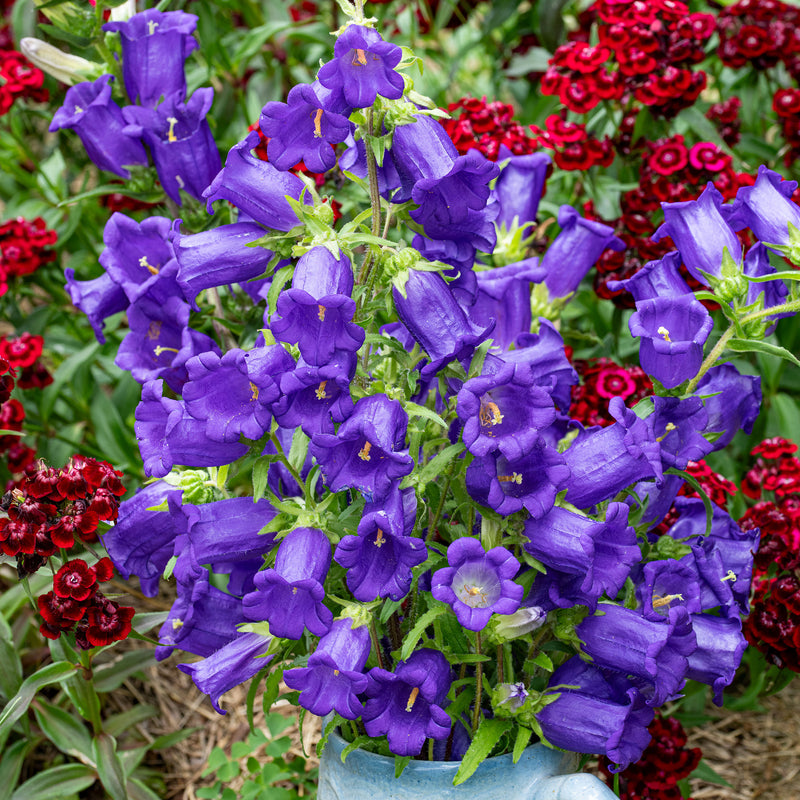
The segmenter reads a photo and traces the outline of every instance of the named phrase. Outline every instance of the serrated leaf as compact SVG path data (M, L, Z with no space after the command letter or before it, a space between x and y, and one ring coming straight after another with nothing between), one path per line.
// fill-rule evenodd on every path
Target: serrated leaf
M342 751L340 757L342 764L346 763L346 759L349 754L360 747L361 745L372 741L372 737L366 735L362 735L357 737L354 741L348 744Z
M457 786L465 782L488 756L503 735L510 729L513 724L511 720L496 718L491 719L483 718L453 780L453 785Z
M548 655L543 652L539 652L532 660L533 663L545 670L551 672L555 669L552 661Z
M417 478L420 485L426 484L443 471L446 466L466 449L462 441L447 447L427 462L423 468L418 474Z
M278 296L285 286L292 278L294 271L294 265L287 265L278 270L274 275L270 287L267 298L268 304L268 313L270 318L274 315L276 308Z
M448 611L449 607L445 604L437 601L436 605L429 609L419 618L414 626L405 638L401 650L400 660L404 661L408 659L427 628L434 620Z
M254 463L252 472L253 498L254 503L265 496L268 479L268 473L271 462L265 458L260 458Z
M438 414L424 406L408 401L404 401L402 404L404 409L409 416L418 416L436 423L445 429L449 426Z
M783 347L759 340L745 339L731 339L727 344L727 348L736 352L759 352L780 357L800 367L800 361L790 351Z
M89 787L97 780L97 776L93 769L85 765L79 764L68 764L45 770L39 773L20 786L11 796L11 800L54 800L72 795Z
M299 472L301 470L306 458L310 440L299 425L295 430L292 439L290 450L288 456L288 460L292 467Z
M518 728L512 755L512 760L515 765L518 762L522 754L527 747L533 732L532 730L520 725Z
M279 665L268 677L265 683L264 693L262 703L263 711L267 713L276 700L280 691L280 685L282 681L285 667Z

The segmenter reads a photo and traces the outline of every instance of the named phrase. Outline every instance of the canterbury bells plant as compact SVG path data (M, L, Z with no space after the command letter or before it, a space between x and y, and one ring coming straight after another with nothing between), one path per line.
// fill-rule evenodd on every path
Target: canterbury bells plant
M718 703L740 662L757 530L744 530L706 498L678 497L688 467L751 428L761 403L759 378L740 374L724 354L760 349L794 358L762 339L779 318L800 310L795 272L776 274L769 253L797 253L800 213L789 199L796 185L765 169L727 206L711 183L697 201L666 204L662 230L679 248L625 282L637 305L629 324L657 392L629 408L619 396L608 403L613 425L585 428L569 416L571 387L578 382L561 338L561 313L603 250L625 248L611 229L563 205L557 217L561 230L541 259L532 254L537 212L550 161L546 154L516 156L503 149L495 163L474 149L461 156L436 118L445 115L413 89L414 55L383 39L361 7L342 0L349 18L315 80L264 106L259 124L220 160L205 114L213 113L211 88L187 94L182 61L195 47L193 14L151 10L106 27L122 38L122 82L107 75L71 88L51 127L75 129L98 166L120 176L152 159L175 213L202 198L211 216L204 226L161 217L137 221L116 212L105 227L102 277L82 282L68 275L68 291L102 338L105 318L126 309L130 328L116 359L143 386L134 426L149 483L125 503L103 542L117 569L155 597L162 575L175 581L178 596L160 633L159 659L179 649L202 659L180 665L221 714L221 696L237 683L266 680L271 698L283 679L298 706L327 719L323 739L336 727L353 745L395 756L463 762L455 781L465 781L488 752L521 752L534 741L573 751L604 754L618 771L642 756L656 708L679 696L688 679L709 684ZM727 326L720 334L702 301L717 302ZM706 288L693 293L678 271L681 261ZM736 232L746 226L762 241L745 250Z

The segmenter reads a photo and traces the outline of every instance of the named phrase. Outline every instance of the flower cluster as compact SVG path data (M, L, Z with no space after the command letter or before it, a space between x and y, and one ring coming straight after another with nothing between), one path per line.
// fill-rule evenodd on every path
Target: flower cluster
M551 59L541 85L543 94L557 95L566 108L577 113L586 113L602 101L636 102L649 108L653 114L669 118L694 103L706 85L706 73L691 69L705 58L705 46L715 29L715 19L711 14L691 13L685 4L676 0L663 0L651 3L619 3L612 0L596 0L581 17L582 26L567 43L559 47ZM599 42L595 45L589 44L589 30L596 19L598 23Z
M313 82L292 87L285 101L265 104L256 130L230 149L223 168L202 194L211 213L220 199L233 206L235 217L194 233L162 216L136 221L115 213L105 227L102 277L81 283L68 273L68 290L101 336L105 317L127 308L130 329L116 358L143 386L134 426L149 484L122 504L116 526L103 537L109 555L124 576L138 575L144 594L155 595L165 572L175 580L177 598L159 635L158 659L179 648L204 660L182 666L218 708L223 692L267 667L281 671L301 706L338 724L351 719L399 756L417 756L429 744L458 759L489 715L563 748L605 755L617 771L642 756L656 708L679 695L688 679L708 683L718 704L740 661L757 531L740 528L722 507L708 520L702 499L681 495L684 471L753 426L761 401L759 380L704 352L713 320L679 273L681 262L759 337L789 290L772 275L764 243L792 246L787 183L766 169L727 206L712 186L696 200L665 201L662 230L676 245L624 283L635 304L629 330L639 341L640 373L605 362L588 365L582 396L557 321L601 253L626 246L610 227L561 205L549 243L533 256L530 235L551 161L547 153L515 150L494 136L492 109L464 102L482 130L439 125L433 104L408 93L402 49L385 40L355 9ZM654 28L653 41L692 62L705 20L666 0L655 9L669 24ZM343 203L347 218L336 220L314 185L291 171L300 163L320 174L339 168L335 180L349 200L367 185L371 207ZM640 4L596 4L609 36L641 25L622 13L655 14ZM701 173L717 166L705 148L688 149ZM546 659L533 660L537 641L568 644ZM736 233L746 226L759 241L746 255ZM242 320L223 328L226 309L236 309ZM573 129L553 119L549 129L565 137ZM589 406L591 386L608 402ZM768 278L750 287L743 274Z
M534 151L535 144L525 131L524 127L514 119L514 108L508 104L497 101L487 102L486 98L464 97L448 106L450 117L442 120L442 124L456 147L459 154L464 155L471 149L477 149L491 161L497 161L502 146L515 155L525 155Z
M640 400L652 393L652 383L643 370L635 365L621 366L606 357L587 361L574 361L573 365L580 377L580 383L572 388L570 417L585 426L609 426L615 421L609 412L608 403L614 397L621 397L627 405L632 407Z
M541 146L554 151L554 162L557 167L567 171L574 170L585 171L596 165L606 167L610 166L614 158L614 151L611 140L607 135L601 141L588 132L584 124L567 121L561 115L549 115L545 122L545 130L532 124L531 129L537 143Z
M658 714L648 728L653 738L640 759L619 774L621 800L682 800L683 796L677 784L688 777L698 765L702 756L701 748L687 748L687 736L678 719ZM606 776L609 786L613 785L613 778L606 759L600 758L600 770Z
M800 112L800 88L793 88L778 89L773 98L773 109L777 115L781 126L781 131L788 148L784 156L784 163L789 167L800 155L800 124L797 119Z
M213 88L200 88L187 100L184 61L197 46L193 33L198 17L181 11L165 12L151 9L123 22L108 22L103 30L119 34L122 46L122 69L126 93L132 104L121 107L112 98L113 74L104 74L92 82L79 83L67 91L64 104L54 115L49 130L70 129L78 135L92 161L100 168L125 178L131 176L127 167L147 165L149 151L165 194L179 206L182 202L182 191L198 199L220 169L220 157L206 117L213 101Z
M49 98L49 92L44 86L44 73L26 59L23 54L14 49L9 27L0 22L0 116L6 115L17 99L21 98L36 102L46 102Z
M754 594L751 613L745 621L744 632L748 641L766 656L768 662L800 673L800 581L797 576L800 560L800 461L794 454L797 450L797 444L779 437L762 441L751 453L759 458L742 482L742 492L752 499L760 499L768 492L774 500L763 499L747 511L739 522L744 529L761 529L762 545L755 559Z
M16 373L16 384L20 389L43 388L53 382L52 376L41 360L44 343L43 337L30 334L26 332L16 337L0 336L0 358L4 359Z
M44 220L38 217L30 221L19 217L0 224L0 297L7 292L9 278L22 276L32 273L41 266L55 260L55 252L51 249L57 240L56 232L48 229Z
M5 555L15 557L19 576L33 574L60 550L69 550L79 541L87 543L95 542L101 521L112 522L118 517L119 497L125 493L119 474L108 463L77 455L63 468L56 470L40 462L27 468L25 476L18 486L5 494L0 505L4 515L0 520L0 547ZM54 572L53 589L36 600L43 620L39 630L46 638L57 639L64 633L74 633L78 647L85 649L123 639L130 633L134 610L120 605L98 591L98 584L110 580L113 575L113 564L105 556L92 565L80 558L66 561Z
M782 61L796 79L800 73L800 37L797 32L800 21L800 10L794 5L776 0L740 0L722 9L717 17L716 25L720 40L717 53L723 64L732 67L750 66L757 70L767 70Z

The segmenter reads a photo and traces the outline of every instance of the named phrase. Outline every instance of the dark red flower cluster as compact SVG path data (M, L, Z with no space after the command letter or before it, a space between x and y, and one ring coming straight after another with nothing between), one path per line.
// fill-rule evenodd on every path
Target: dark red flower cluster
M42 354L44 339L40 336L32 335L26 332L15 338L0 337L0 358L4 359L17 374L17 384L21 389L38 388L43 388L53 382L53 378L40 359Z
M7 292L7 278L32 273L42 265L55 259L56 253L51 249L58 239L55 231L48 230L45 221L38 217L30 221L19 216L0 225L0 297Z
M706 113L706 117L714 123L722 139L728 146L733 147L740 141L740 134L741 122L739 115L742 103L738 97L734 96L723 102L712 104Z
M728 66L736 68L750 66L758 70L767 70L782 61L796 80L800 74L800 8L778 0L742 0L721 10L717 18L717 29L720 39L718 54L721 61Z
M647 730L653 735L650 743L638 761L619 773L621 800L682 800L683 796L677 784L688 777L698 765L702 756L701 748L687 748L687 736L680 722L675 717L665 717L657 714ZM599 770L605 775L609 786L613 786L614 777L610 771L607 759L600 757Z
M778 116L781 126L783 136L789 149L784 155L784 162L788 168L800 155L800 88L785 88L777 91L773 99L773 109Z
M567 171L574 170L584 171L596 165L606 167L610 166L614 158L613 144L607 135L602 141L588 133L585 125L568 121L554 113L545 120L545 130L534 125L530 126L538 145L554 151L553 159L556 166Z
M541 89L544 94L556 95L569 110L585 114L603 100L621 100L628 106L632 101L649 107L654 115L670 118L694 103L706 85L706 73L690 69L705 58L705 45L715 30L715 19L711 14L690 13L685 4L676 0L655 0L646 3L639 0L597 0L581 17L581 28L573 34L571 40L557 49L542 80ZM598 22L598 45L589 44L593 22Z
M134 608L121 606L98 591L98 584L110 580L114 573L113 564L107 556L90 566L82 559L70 560L62 566L54 576L53 590L37 598L37 604L43 620L39 630L45 638L58 639L62 633L74 631L78 647L82 649L106 645L126 638L130 634Z
M499 158L500 145L504 145L515 155L526 155L536 150L536 142L526 132L523 126L514 119L514 110L512 106L498 101L487 102L486 97L481 99L469 97L465 97L447 107L452 117L440 121L454 143L459 154L463 155L472 149L477 149L490 160L495 161Z
M712 502L725 509L729 500L738 491L735 484L709 467L705 460L695 462L689 461L685 471L695 478ZM685 482L678 494L690 497L699 497L699 495L690 484Z
M743 530L759 529L761 534L759 548L754 560L753 597L750 614L743 622L743 632L748 641L766 656L767 662L800 673L800 460L794 455L798 449L796 444L779 436L763 441L751 451L758 458L741 483L743 493L753 499L760 499L765 492L773 492L774 501L763 500L748 510L738 521Z
M647 374L638 366L621 366L606 357L584 361L575 361L574 365L581 378L580 384L572 388L572 402L569 415L585 426L609 426L615 421L608 411L608 404L611 398L618 396L622 397L628 408L653 392L653 386Z
M64 468L57 470L40 462L27 468L20 485L4 495L0 508L8 515L0 520L0 548L5 555L17 557L19 569L26 573L34 572L59 548L67 549L73 546L77 538L85 542L96 541L99 521L114 521L117 517L120 497L126 492L120 480L121 475L108 463L75 454Z
M18 400L11 398L11 393L15 387L16 379L16 371L8 359L0 355L0 430L13 431L21 431L25 415L24 408ZM35 451L23 444L18 436L12 434L0 435L0 455L4 456L10 473L21 473L35 460Z
M44 73L32 64L19 52L12 49L8 26L0 26L3 33L2 40L3 45L0 49L0 116L5 115L18 98L24 98L37 102L46 102L49 98L49 91L43 87L44 79Z

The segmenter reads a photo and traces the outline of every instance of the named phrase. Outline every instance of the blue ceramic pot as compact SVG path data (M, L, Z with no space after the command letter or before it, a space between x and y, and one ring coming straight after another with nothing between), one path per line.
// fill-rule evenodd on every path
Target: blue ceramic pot
M395 779L394 759L357 749L348 755L343 765L340 756L347 744L340 736L332 733L321 757L317 800L445 800L451 798L483 800L616 800L616 795L598 779L589 774L572 774L577 767L579 758L577 754L552 750L540 744L527 748L516 765L510 754L487 759L465 783L453 787L452 782L459 766L459 762L410 761L399 779Z

